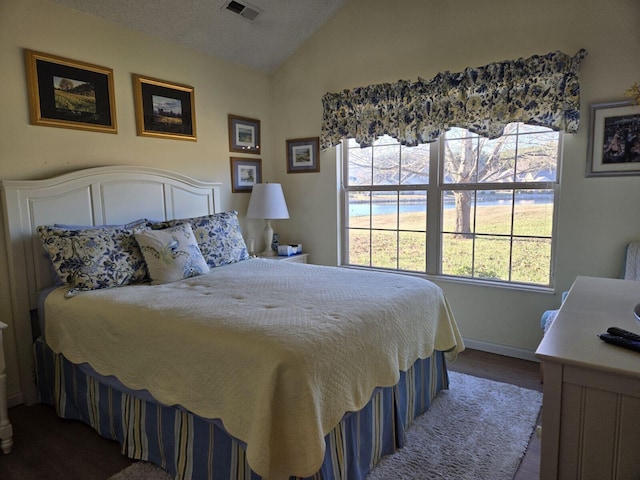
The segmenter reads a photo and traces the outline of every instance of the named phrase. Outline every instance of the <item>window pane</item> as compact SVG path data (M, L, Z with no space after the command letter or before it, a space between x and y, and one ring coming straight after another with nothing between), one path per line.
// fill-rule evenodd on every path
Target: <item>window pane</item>
M517 190L515 198L514 221L513 234L521 236L536 236L551 237L553 228L554 194L554 190Z
M424 272L426 271L426 232L405 232L401 231L399 234L399 255L398 268L402 270Z
M519 136L517 167L517 180L523 182L553 182L557 180L558 133L547 130L547 133L528 134Z
M400 144L391 144L393 145L377 146L373 148L373 185L398 185L400 176Z
M444 168L443 183L477 183L478 138L468 137L462 139L446 140L444 147Z
M370 228L370 223L371 206L370 201L370 192L364 192L357 191L353 192L348 192L348 223L349 227Z
M395 230L398 228L398 192L372 192L372 209L371 226L376 229Z
M430 144L411 147L401 147L401 171L400 184L405 185L424 185L429 183Z
M475 238L474 247L474 277L478 278L496 280L509 280L510 248L510 238L500 237L488 237L483 236Z
M475 192L467 190L449 190L443 192L443 209L442 213L443 223L443 232L455 232L465 234L474 232L475 227L474 223L475 215Z
M480 157L478 171L478 183L492 183L513 182L516 162L516 155L517 137L513 136L504 136L494 140L480 139Z
M354 141L353 142L357 147L348 149L348 167L349 171L346 183L349 185L371 185L372 181L372 154L370 148L360 149Z
M471 277L473 270L473 241L472 237L467 237L454 234L442 234L442 273L446 275L452 275L464 277Z
M512 206L513 192L510 190L498 190L496 191L480 191L477 195L477 199L475 232L482 234L494 234L511 235Z
M548 285L551 280L550 276L551 256L551 239L516 238L513 243L512 264L512 281L537 284Z
M349 229L348 233L349 237L348 256L348 263L353 265L370 266L370 230L365 230Z
M427 218L427 194L425 190L419 191L400 192L400 206L399 229L404 230L425 231Z
M373 230L371 234L372 243L371 248L371 265L374 267L396 269L397 267L397 233L394 231L379 231Z

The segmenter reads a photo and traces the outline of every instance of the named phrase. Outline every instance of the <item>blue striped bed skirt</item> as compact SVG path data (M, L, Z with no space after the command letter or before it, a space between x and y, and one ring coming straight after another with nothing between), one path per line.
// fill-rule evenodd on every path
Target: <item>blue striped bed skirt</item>
M133 459L148 461L158 465L167 471L177 480L261 480L261 476L252 471L246 460L244 443L230 436L219 421L202 418L179 407L160 405L145 391L133 391L121 388L80 366L70 362L60 354L55 354L41 339L35 343L36 373L41 403L52 405L59 416L69 419L80 420L94 428L101 436L119 441L123 454ZM407 372L401 372L399 382L395 386L377 389L368 404L360 411L345 414L341 421L325 438L327 448L321 469L314 475L306 478L317 480L363 480L383 456L393 453L404 445L406 430L417 416L425 412L438 392L449 387L445 360L443 352L435 352L430 358L417 360Z

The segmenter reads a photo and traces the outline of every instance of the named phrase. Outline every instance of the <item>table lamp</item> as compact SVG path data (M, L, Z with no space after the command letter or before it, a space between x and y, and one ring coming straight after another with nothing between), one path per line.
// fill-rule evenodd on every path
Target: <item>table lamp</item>
M271 249L271 245L273 237L273 230L270 224L270 220L277 219L288 219L289 215L281 184L275 183L258 183L253 186L246 216L249 219L263 219L267 222L264 231L265 249L261 255L265 256L269 256L274 254Z

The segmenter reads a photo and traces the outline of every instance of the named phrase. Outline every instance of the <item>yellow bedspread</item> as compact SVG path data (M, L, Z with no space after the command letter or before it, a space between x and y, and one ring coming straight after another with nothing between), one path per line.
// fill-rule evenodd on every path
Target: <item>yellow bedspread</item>
M161 404L180 405L203 417L221 419L227 432L247 444L247 459L253 470L269 480L312 475L320 468L324 455L324 437L347 412L360 410L369 400L375 387L394 385L399 379L399 371L407 369L416 359L429 357L436 348L453 356L465 349L453 316L440 288L423 279L400 275L255 259L212 269L209 274L164 285L137 285L87 292L66 300L63 289L55 291L46 299L46 339L51 348L76 363L88 362L100 375L114 375L130 389L147 389Z

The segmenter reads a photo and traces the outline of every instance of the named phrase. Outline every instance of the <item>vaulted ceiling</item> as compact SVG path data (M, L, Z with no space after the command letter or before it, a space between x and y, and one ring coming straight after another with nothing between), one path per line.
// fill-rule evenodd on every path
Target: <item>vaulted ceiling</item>
M302 44L345 4L346 0L225 0L50 0L56 3L115 23L125 27L165 39L202 53L216 57L268 73L274 71Z

